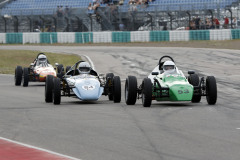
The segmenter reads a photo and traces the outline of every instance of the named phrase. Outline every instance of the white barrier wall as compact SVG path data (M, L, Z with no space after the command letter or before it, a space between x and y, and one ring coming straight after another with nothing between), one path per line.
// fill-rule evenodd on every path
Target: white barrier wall
M148 31L133 31L135 32L131 32L131 42L149 42L150 40L150 32Z
M30 43L40 43L40 34L38 33L23 33L23 44Z
M133 31L113 32L109 31L105 32L59 32L55 33L49 32L33 33L29 32L25 33L0 33L0 43L19 44L23 44L30 43L28 44L41 43L118 43L125 42L123 43L134 42L148 42L153 41L151 42L160 41L180 41L203 40L225 40L240 39L240 29L223 29L221 30L200 30L190 31L186 30L172 31Z
M0 43L6 43L6 34L4 33L0 33Z
M170 31L169 34L169 40L172 41L189 41L189 31Z
M57 42L60 43L75 43L75 32L58 32L57 35Z
M93 32L93 43L112 43L112 32Z
M232 38L231 30L229 29L223 29L221 30L210 30L210 40L231 40Z

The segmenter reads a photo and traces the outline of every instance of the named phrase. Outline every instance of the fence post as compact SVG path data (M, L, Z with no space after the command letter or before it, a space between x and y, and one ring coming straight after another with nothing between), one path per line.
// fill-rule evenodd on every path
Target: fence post
M7 21L5 17L2 17L4 21L4 28L6 34L7 31Z
M17 16L14 16L15 20L16 18L16 23L14 20L14 32L18 32L18 28L19 22Z
M232 19L233 21L232 10L230 9L227 10L230 12L231 16L231 21L230 19L231 23L231 29L233 29Z
M189 30L191 26L191 24L190 26L191 20L191 15L189 11L186 12L189 17Z

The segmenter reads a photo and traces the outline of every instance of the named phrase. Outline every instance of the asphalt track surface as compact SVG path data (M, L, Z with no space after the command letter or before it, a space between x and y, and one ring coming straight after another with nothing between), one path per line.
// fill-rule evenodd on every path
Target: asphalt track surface
M0 136L17 141L81 159L84 160L239 160L240 154L240 86L239 82L240 78L239 74L240 68L240 52L236 50L224 50L180 48L104 47L80 47L48 46L0 46L0 49L19 49L36 50L49 52L70 53L89 56L92 60L98 73L105 73L112 72L121 77L122 81L122 91L124 86L124 81L128 75L134 75L138 77L138 84L146 77L157 64L160 57L164 55L169 55L174 58L178 67L186 73L189 70L194 70L202 76L212 75L216 76L218 88L218 99L217 104L213 106L208 105L204 96L199 104L186 103L160 103L153 101L151 108L143 108L140 99L135 106L127 106L124 101L124 93L122 92L122 102L115 104L103 97L98 101L89 103L80 101L72 98L62 98L61 105L46 104L44 100L44 84L38 83L30 83L28 88L18 87L14 86L13 75L0 75Z

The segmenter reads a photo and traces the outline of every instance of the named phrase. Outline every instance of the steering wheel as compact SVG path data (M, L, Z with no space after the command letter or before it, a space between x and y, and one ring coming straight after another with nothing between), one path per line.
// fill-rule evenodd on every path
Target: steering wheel
M174 62L173 58L169 56L162 56L159 61L159 70L162 70L162 66L164 62L161 61L165 58L168 58L172 61Z

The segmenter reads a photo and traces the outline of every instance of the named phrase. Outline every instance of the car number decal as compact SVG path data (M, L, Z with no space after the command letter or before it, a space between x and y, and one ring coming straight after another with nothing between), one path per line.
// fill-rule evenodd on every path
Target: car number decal
M81 87L83 88L83 89L88 91L89 90L94 90L95 88L95 86L91 85L85 85Z
M180 94L187 93L185 94L189 93L189 90L187 89L183 90L178 90L178 94Z

